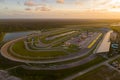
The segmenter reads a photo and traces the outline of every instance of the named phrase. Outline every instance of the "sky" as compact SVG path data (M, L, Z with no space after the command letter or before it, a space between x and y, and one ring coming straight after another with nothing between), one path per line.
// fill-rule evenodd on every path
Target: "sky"
M69 18L76 19L120 19L120 0L0 0L0 19L16 18L20 18L24 19L29 18L42 19L46 19L50 18L55 19L61 18L59 19L71 19Z

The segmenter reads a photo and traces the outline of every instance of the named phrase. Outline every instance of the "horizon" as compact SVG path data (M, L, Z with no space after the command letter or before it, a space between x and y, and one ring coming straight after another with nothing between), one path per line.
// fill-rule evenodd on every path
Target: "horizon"
M5 0L0 0L0 6L1 4L0 11L0 19L120 19L120 1L118 0L99 0L101 1L95 0L84 0L86 1L80 0L51 0L20 0L11 0L13 1Z

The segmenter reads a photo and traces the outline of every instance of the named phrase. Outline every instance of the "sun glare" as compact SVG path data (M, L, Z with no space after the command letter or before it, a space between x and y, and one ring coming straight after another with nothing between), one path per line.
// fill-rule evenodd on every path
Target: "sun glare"
M83 0L85 1L81 0L0 0L0 18L25 18L23 17L30 18L62 18L60 17L68 18L72 18L77 16L77 18L80 17L78 18L82 17L83 19L83 13L86 13L84 18L90 17L88 16L89 14L87 13L91 12L93 16L91 17L96 18L98 18L104 15L99 13L109 14L107 13L109 12L110 14L112 13L116 14L120 13L120 0ZM109 18L111 17L114 15L108 15L111 16L109 17L104 16L105 18ZM117 17L120 18L120 16Z

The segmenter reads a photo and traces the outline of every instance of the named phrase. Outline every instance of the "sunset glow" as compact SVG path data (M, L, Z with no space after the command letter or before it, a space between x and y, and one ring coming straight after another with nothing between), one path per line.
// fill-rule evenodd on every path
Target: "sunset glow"
M91 18L106 19L120 19L120 0L0 0L0 18L41 18L39 19L46 18L78 18L82 19Z

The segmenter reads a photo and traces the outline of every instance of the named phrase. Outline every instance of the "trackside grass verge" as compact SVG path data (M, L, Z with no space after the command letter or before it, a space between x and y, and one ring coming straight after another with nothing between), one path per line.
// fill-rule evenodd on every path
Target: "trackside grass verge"
M61 56L66 55L65 52L59 51L39 51L41 52L33 51L29 51L26 49L25 48L23 41L19 41L17 42L13 45L12 50L17 54L21 56L32 57L33 57L33 59L40 57L57 57ZM12 54L12 53L11 52L11 54ZM19 57L19 56L18 55L18 57Z
M39 80L37 79L44 80L60 80L68 76L72 75L76 73L84 70L91 67L104 61L106 60L101 57L98 57L94 59L93 60L86 63L82 65L80 65L76 67L66 69L60 70L41 70L37 71L33 70L26 70L22 68L18 68L14 70L11 71L11 74L16 75L14 76L20 77L24 80ZM47 79L46 77L47 75Z

